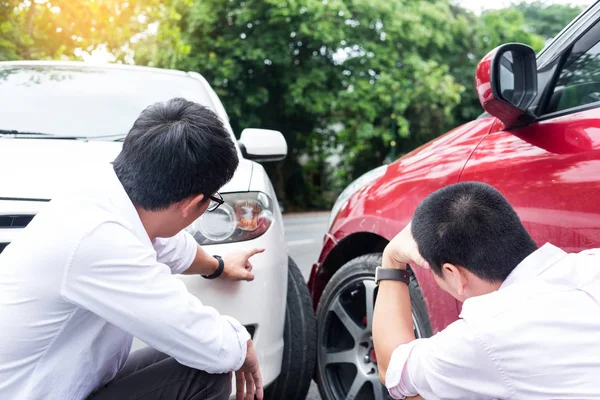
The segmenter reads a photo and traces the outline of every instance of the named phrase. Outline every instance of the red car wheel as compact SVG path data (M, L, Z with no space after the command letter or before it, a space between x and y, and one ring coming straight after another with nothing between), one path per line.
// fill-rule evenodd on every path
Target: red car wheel
M321 298L317 311L317 381L323 400L353 399L370 400L384 400L389 398L386 390L379 380L376 355L374 350L371 329L373 311L376 292L374 278L375 268L381 264L381 254L369 254L352 260L342 267L330 280ZM413 276L410 286L411 300L416 337L427 337L431 335L431 327L421 292Z

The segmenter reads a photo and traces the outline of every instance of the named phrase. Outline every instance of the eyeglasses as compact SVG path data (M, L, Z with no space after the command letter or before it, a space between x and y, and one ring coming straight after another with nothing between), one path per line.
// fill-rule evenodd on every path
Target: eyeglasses
M221 194L217 192L214 196L208 196L208 197L210 201L209 207L207 209L208 212L212 212L216 210L225 202Z

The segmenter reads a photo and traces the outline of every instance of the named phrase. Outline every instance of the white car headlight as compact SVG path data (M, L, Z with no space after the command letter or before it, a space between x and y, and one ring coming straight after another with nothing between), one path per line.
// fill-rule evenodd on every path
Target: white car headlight
M272 202L268 195L262 192L245 192L241 193L230 193L222 194L225 203L213 212L207 212L185 229L194 236L198 243L202 245L227 243L245 241L259 237L267 231L273 221L273 215Z
M338 213L350 198L356 192L367 184L379 178L385 174L387 170L388 165L382 165L364 174L348 185L339 196L334 205L331 211L328 227L328 232L331 227Z

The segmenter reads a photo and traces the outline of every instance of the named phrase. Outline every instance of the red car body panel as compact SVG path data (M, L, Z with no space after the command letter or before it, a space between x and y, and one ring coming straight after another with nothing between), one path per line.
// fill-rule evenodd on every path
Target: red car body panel
M503 126L499 120L489 117L475 121L460 127L416 150L389 166L384 176L354 194L338 214L328 234L318 262L313 269L310 280L310 286L316 306L326 282L326 274L318 274L333 248L346 238L358 232L371 232L389 240L409 222L416 207L427 195L440 188L459 181L475 180L489 183L499 189L513 205L529 232L539 245L549 241L570 252L591 248L600 247L600 109L593 109L540 122L511 131L498 130ZM433 331L438 332L458 318L461 305L439 288L428 271L416 268L414 272L426 301Z
M409 222L415 209L422 199L435 190L458 181L468 158L491 128L494 119L490 117L469 123L448 133L412 152L389 166L384 176L355 193L341 209L324 241L324 245L318 262L313 269L309 282L315 307L326 284L327 274L318 273L333 248L347 237L357 232L370 232L390 240ZM415 269L415 273L428 307L432 327L435 333L442 329L458 317L458 304L452 297L439 289L429 271Z
M471 122L414 151L389 166L384 176L355 193L341 209L326 237L320 257L311 274L309 285L316 305L325 286L327 274L318 274L320 269L335 246L346 238L358 232L370 232L389 240L409 222L416 207L427 195L440 188L459 181L475 180L489 183L499 189L513 205L530 233L539 245L549 241L571 252L600 246L600 110L594 109L542 122L508 132L497 130L503 125L497 119L490 117ZM434 334L458 318L461 305L438 287L429 271L417 268L414 272L424 296Z
M489 134L480 144L467 163L461 180L474 180L490 183L501 191L513 205L530 234L539 245L549 241L570 252L577 252L587 248L600 247L600 109L589 110L539 122L510 132L498 131Z

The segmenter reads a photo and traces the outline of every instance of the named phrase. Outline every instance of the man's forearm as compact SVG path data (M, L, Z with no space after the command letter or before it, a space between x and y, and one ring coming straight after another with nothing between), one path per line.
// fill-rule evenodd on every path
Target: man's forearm
M385 280L379 283L379 287L373 320L373 339L378 361L378 366L380 377L383 382L393 351L402 344L409 343L415 339L408 285L402 282ZM384 260L384 267L389 267Z
M210 275L218 269L219 261L209 254L198 244L196 255L193 262L187 270L182 273L187 275L191 274Z

